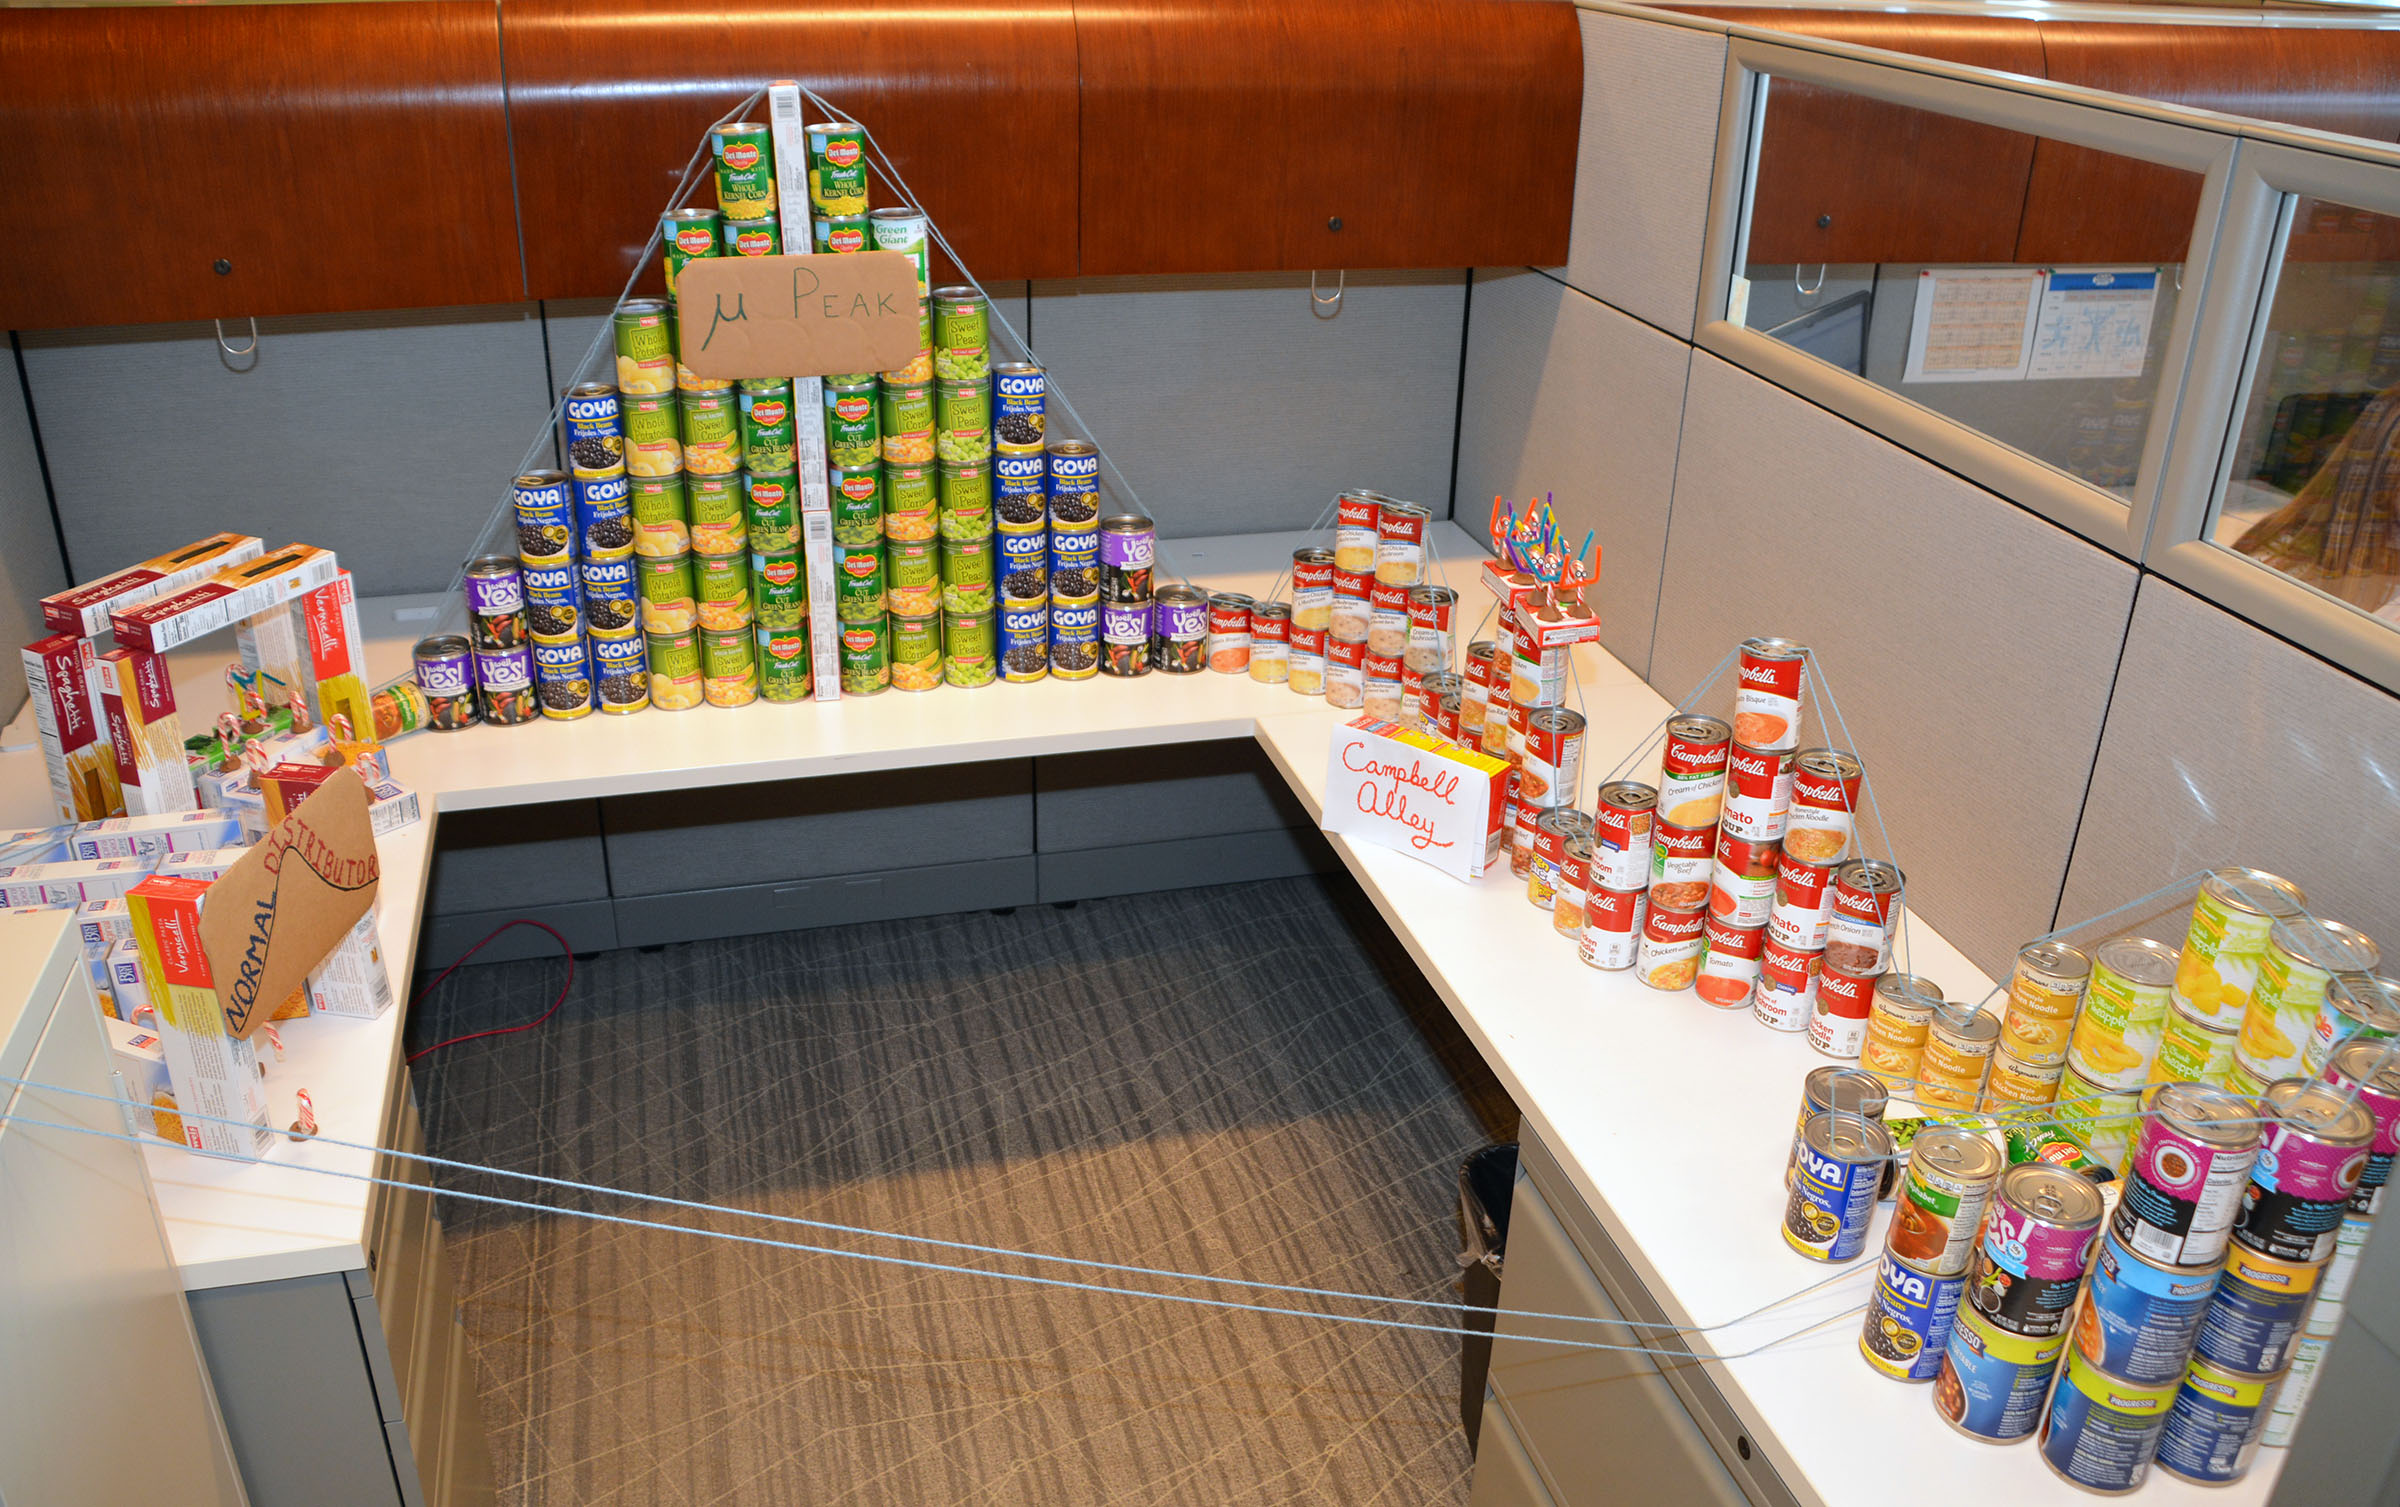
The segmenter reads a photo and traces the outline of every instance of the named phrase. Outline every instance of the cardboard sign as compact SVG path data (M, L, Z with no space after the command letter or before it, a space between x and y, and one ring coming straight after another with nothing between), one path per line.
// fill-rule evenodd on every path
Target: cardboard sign
M1379 719L1362 717L1333 730L1321 828L1406 853L1462 880L1477 877L1496 858L1506 792L1506 761Z
M855 253L694 259L678 273L679 356L682 363L699 376L726 378L815 375L893 370L909 365L920 354L918 287L913 260L899 251L872 251Z
M337 770L214 884L200 918L200 934L230 1035L247 1040L345 937L375 901L380 874L365 785L353 769Z

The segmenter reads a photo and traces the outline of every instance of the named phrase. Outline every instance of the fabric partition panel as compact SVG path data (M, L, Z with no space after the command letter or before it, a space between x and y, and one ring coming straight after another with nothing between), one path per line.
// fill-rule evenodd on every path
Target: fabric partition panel
M18 645L43 636L39 599L70 584L55 535L39 456L21 392L0 390L0 639ZM0 726L14 718L27 697L21 662L12 653L0 669Z

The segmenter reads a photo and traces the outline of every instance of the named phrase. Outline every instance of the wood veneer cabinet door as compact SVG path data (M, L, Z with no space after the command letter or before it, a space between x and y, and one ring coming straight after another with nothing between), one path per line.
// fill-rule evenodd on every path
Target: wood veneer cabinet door
M1566 257L1582 91L1581 40L1574 9L1559 0L1386 0L1370 5L1317 0L1130 0L1130 4L1077 6L1082 72L1081 270L1085 275L1563 263Z
M979 280L1075 275L1076 45L1068 0L970 7L939 0L878 0L871 6L824 0L730 0L703 8L671 0L510 0L503 13L509 92L531 293L543 298L613 296L619 291L708 125L775 78L797 78L869 127ZM879 208L899 201L879 180L870 195ZM714 207L713 181L690 202ZM644 286L661 290L654 265Z
M37 328L513 301L524 297L508 165L496 7L486 0L396 0L376 4L26 9L0 11L0 140L6 140L7 190L0 203L0 326Z

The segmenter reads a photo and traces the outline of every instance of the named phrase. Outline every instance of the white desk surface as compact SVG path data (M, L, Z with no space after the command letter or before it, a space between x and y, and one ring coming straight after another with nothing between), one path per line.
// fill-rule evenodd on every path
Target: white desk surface
M1586 967L1505 871L1461 884L1402 854L1330 840L1673 1321L1696 1327L1695 1350L1734 1357L1709 1369L1802 1501L1881 1501L1898 1481L1937 1482L1946 1507L2071 1498L2028 1444L1996 1449L1960 1438L1934 1416L1927 1387L1888 1382L1856 1355L1857 1310L1872 1283L1873 1257L1858 1260L1821 1293L1790 1296L1835 1274L1781 1244L1782 1167L1804 1073L1828 1059L1737 1014ZM1209 673L885 695L833 704L714 709L414 736L392 745L394 774L424 800L427 819L384 840L383 936L397 985L410 981L436 807L451 810L1255 734L1313 813L1320 811L1330 730L1345 717L1280 687ZM263 1167L216 1162L161 1146L149 1158L176 1255L192 1288L361 1267L367 1186L299 1170L308 1164L364 1172L366 1155L286 1142ZM288 1058L270 1074L277 1123L289 1123L293 1088L309 1087L326 1134L371 1142L394 1074L403 1008L371 1023L315 1018L285 1024ZM1667 702L1603 650L1577 650L1580 706L1590 720L1584 790L1666 714ZM1264 591L1305 534L1167 542L1164 557L1202 585ZM361 603L371 669L383 680L403 670L429 598ZM1981 998L1991 982L1921 921L1911 918L1908 965L1955 997ZM2154 1474L2138 1501L2249 1507L2272 1489L2281 1453L2267 1450L2245 1483L2209 1491ZM47 786L27 753L0 753L0 826L40 822ZM1454 525L1436 524L1432 536L1470 627L1487 604L1470 571L1483 552ZM1741 1353L1821 1324L1822 1328L1757 1355ZM1758 626L1727 624L1727 647ZM205 685L197 659L178 684Z

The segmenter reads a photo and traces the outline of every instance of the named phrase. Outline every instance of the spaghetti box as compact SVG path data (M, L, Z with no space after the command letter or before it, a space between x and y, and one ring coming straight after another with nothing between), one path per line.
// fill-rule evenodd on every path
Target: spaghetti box
M25 645L21 657L56 814L65 822L93 821L124 813L114 756L94 698L97 657L90 639L59 633Z
M1462 880L1480 876L1501 854L1507 761L1379 718L1361 717L1333 730L1321 824L1325 830L1406 853Z
M148 1004L142 970L140 945L129 937L113 945L106 959L109 988L116 1006L114 1013L119 1020L134 1021Z
M0 831L0 864L46 863L66 860L72 856L71 841L75 828L71 823L58 826Z
M98 656L95 671L101 717L107 730L128 814L167 813L194 810L199 804L185 748L170 676L163 658L138 649L115 648Z
M378 905L372 905L322 963L306 975L306 989L310 1013L365 1018L378 1017L396 1001L380 947Z
M171 594L111 611L110 620L120 646L158 654L278 608L332 581L340 569L332 552L316 547L296 544L220 570L203 581Z
M0 905L63 908L122 895L149 876L157 864L154 860L131 857L0 867Z
M151 1111L146 1126L167 1141L182 1143L183 1133L165 1057L163 1039L153 1027L112 1019L105 1023L114 1068L123 1082L125 1094L132 1102Z
M239 841L239 822L227 812L194 810L164 814L115 818L78 827L71 841L73 857L80 860L131 857L159 860L172 853L213 849L233 845Z
M258 558L265 550L260 538L232 533L221 533L41 600L44 623L51 632L93 637L108 629L111 613L180 589L204 579L223 568Z
M126 895L142 957L143 976L175 1102L181 1110L212 1119L185 1118L181 1126L184 1144L211 1153L253 1157L265 1154L273 1140L257 1055L252 1045L229 1032L198 926L210 882L155 875Z
M226 785L221 793L221 809L235 818L238 832L235 842L241 845L252 845L262 840L271 824L267 821L264 797L254 784L245 781Z

